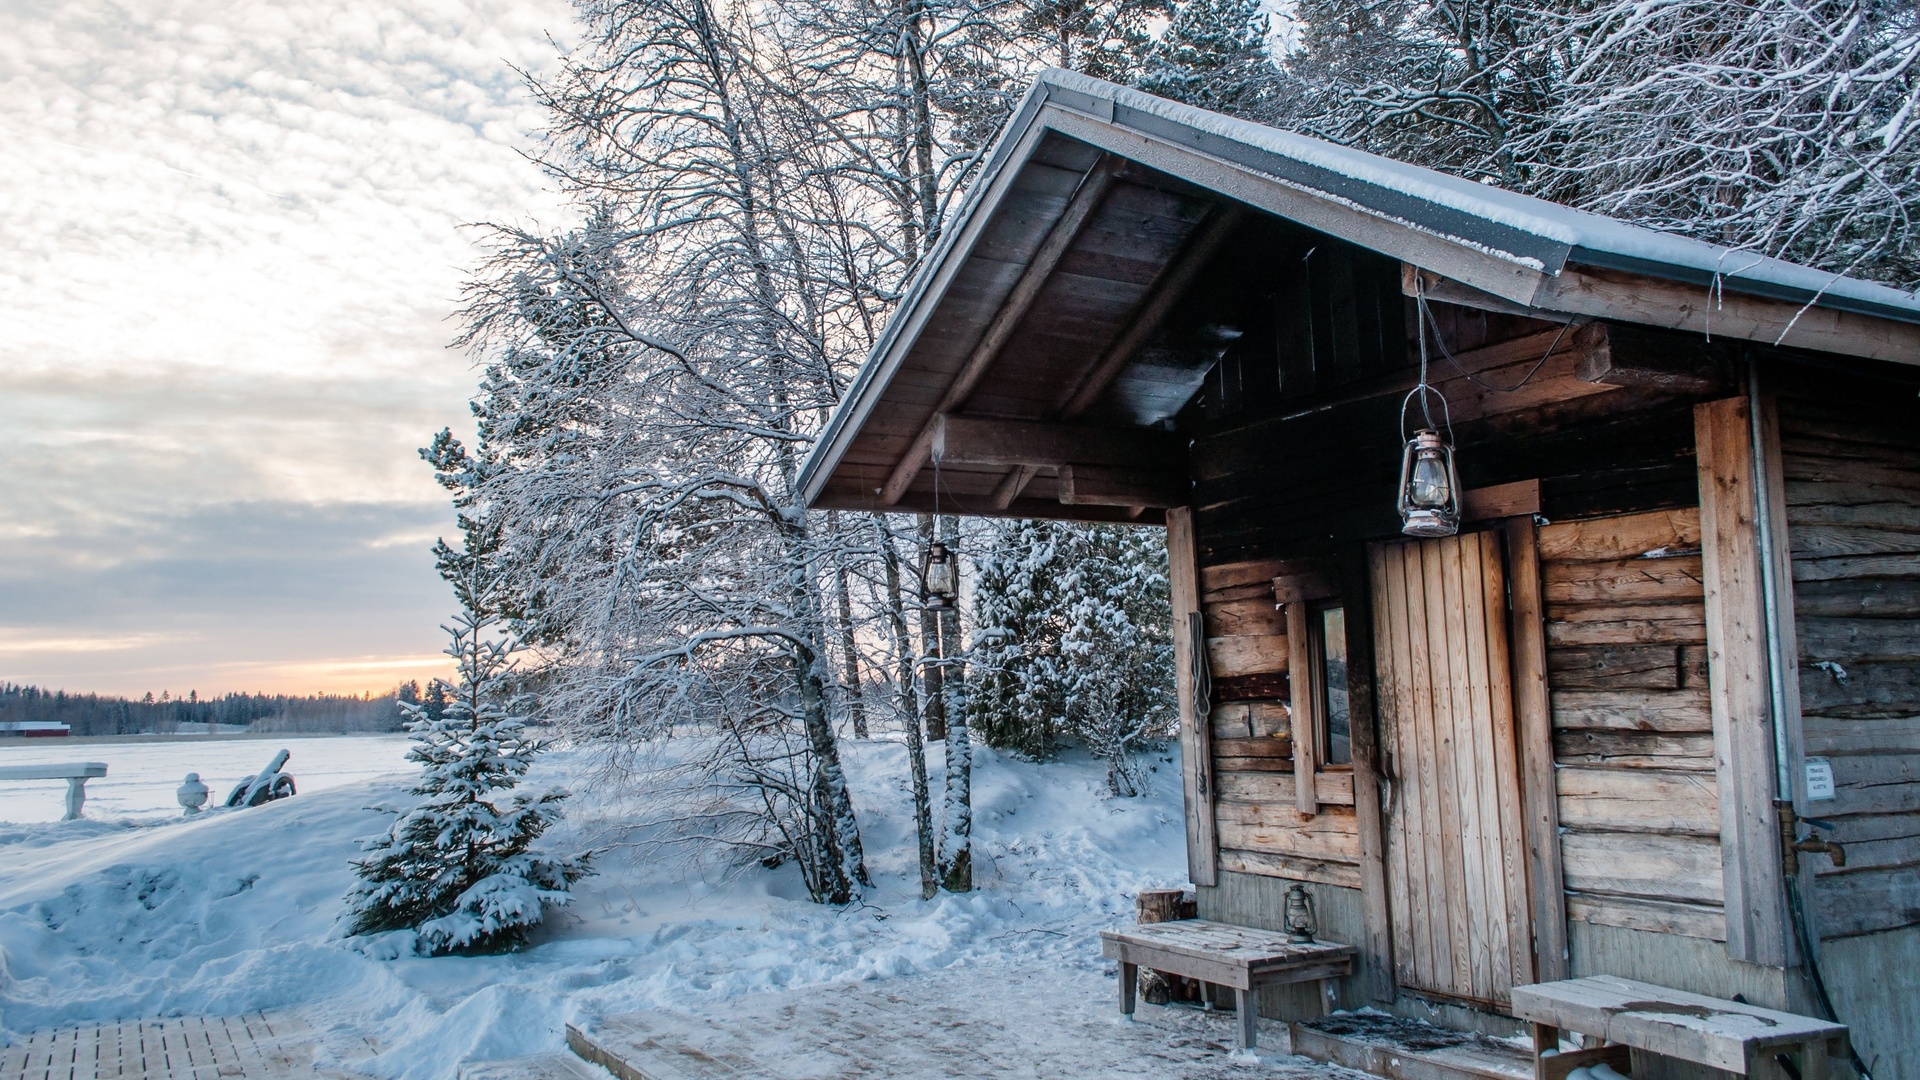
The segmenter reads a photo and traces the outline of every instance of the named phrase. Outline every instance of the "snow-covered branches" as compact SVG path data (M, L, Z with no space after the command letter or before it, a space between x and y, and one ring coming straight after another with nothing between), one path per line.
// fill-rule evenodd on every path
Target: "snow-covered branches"
M1171 621L1164 545L1157 533L1118 526L1020 522L1001 529L980 571L970 713L990 744L1040 759L1054 754L1059 736L1073 736L1108 764L1108 785L1114 795L1133 796L1145 788L1137 754L1172 734L1179 716L1172 689Z
M1920 285L1920 107L1920 7L1881 0L1757 0L1735 4L1698 0L1616 0L1564 15L1552 43L1566 60L1560 106L1519 150L1533 161L1533 188L1544 195L1660 228L1914 288Z
M1296 78L1282 122L1418 164L1433 166L1649 226L1909 288L1920 286L1920 238L1911 209L1920 203L1920 7L1884 0L1472 0L1305 0L1297 10L1303 47L1285 63Z

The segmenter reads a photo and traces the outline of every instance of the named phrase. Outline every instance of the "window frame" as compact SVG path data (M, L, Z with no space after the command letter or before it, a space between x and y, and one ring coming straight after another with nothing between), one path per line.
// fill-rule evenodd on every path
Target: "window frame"
M1324 650L1321 612L1333 608L1350 609L1331 573L1311 569L1274 578L1275 601L1284 609L1289 658L1288 676L1296 809L1305 816L1320 813L1321 776L1352 777L1352 763L1327 763L1323 745L1326 736L1326 691L1322 669ZM1351 749L1351 706L1349 710L1349 745ZM1350 657L1352 640L1349 632L1346 643Z

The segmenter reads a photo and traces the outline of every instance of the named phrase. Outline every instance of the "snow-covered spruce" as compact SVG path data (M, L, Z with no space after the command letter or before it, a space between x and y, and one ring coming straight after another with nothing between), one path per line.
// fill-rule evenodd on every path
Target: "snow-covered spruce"
M1054 755L1060 735L1076 737L1107 764L1111 794L1130 797L1145 791L1140 752L1173 734L1178 710L1173 696L1171 623L1164 543L1151 531L1120 526L1026 521L1003 526L982 563L976 597L977 642L972 652L974 684L968 699L969 714L990 745L1042 760Z
M348 896L351 934L414 930L420 951L429 955L510 951L525 945L528 931L542 922L547 908L568 903L570 885L588 872L588 855L557 856L532 852L532 845L559 816L565 791L513 792L543 746L525 731L525 697L515 692L514 656L521 643L502 627L483 527L463 517L468 539L463 553L440 544L441 571L453 581L463 607L448 630L460 680L436 718L420 705L405 703L415 744L407 756L424 767L414 793L424 798L415 808L400 813L387 832L362 839L363 857L354 861L359 880Z

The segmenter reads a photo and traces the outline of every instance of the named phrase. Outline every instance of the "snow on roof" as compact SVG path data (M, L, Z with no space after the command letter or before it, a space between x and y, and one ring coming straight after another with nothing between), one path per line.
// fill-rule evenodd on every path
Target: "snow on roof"
M1039 75L1029 97L1084 109L1076 96L1112 105L1113 123L1177 141L1359 207L1552 274L1571 262L1698 284L1718 283L1725 289L1920 323L1920 296L1879 284L1639 226L1348 147L1177 103L1092 77L1051 68ZM1022 107L1015 116L1030 117L1034 110Z
M1051 105L1112 126L1215 158L1323 200L1445 241L1519 269L1535 280L1578 264L1920 325L1920 294L1632 224L1344 146L1185 105L1069 70L1045 69L1007 121L935 247L923 257L873 350L804 462L799 479L804 502L813 502L914 342L917 322L944 265L968 254L961 246L966 223L977 215L1006 172L1024 165L1015 156L1035 144L1027 137Z

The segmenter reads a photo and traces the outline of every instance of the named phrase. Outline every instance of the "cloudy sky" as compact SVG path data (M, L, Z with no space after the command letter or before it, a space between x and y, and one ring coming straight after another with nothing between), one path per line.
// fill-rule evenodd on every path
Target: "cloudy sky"
M0 0L0 617L0 680L113 693L378 690L439 671L440 622L452 602L427 549L451 524L444 495L413 451L442 425L462 426L473 377L468 358L447 348L459 284L477 257L469 221L557 221L561 212L542 175L522 158L541 122L510 65L549 71L570 19L562 0Z

